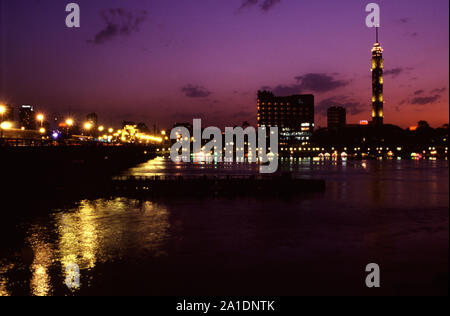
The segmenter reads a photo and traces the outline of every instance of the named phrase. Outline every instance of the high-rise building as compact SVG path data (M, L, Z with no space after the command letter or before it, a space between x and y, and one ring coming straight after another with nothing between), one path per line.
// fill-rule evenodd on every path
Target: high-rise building
M36 128L36 119L34 109L31 105L22 105L19 109L19 119L20 127L22 127L26 129L27 130L35 130Z
M278 127L279 131L280 139L282 146L284 141L286 145L292 142L307 143L310 141L314 128L314 95L295 95L283 97L277 97L272 92L266 91L259 91L257 104L258 116L258 127Z
M384 82L383 77L383 49L379 41L378 30L378 26L376 29L376 42L372 50L372 65L371 69L372 75L372 121L375 126L383 126L384 114L383 109L384 103L383 86Z
M346 109L342 107L338 107L334 106L329 108L327 112L328 124L328 128L331 129L335 129L343 127L346 125Z

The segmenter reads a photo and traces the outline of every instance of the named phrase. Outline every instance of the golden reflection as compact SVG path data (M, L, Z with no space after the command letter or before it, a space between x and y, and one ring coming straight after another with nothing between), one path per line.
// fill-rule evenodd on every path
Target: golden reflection
M155 256L165 255L163 247L165 242L168 238L169 222L169 216L166 208L151 202L144 202L132 201L122 198L111 200L82 201L79 207L75 212L56 215L59 236L58 247L58 255L65 280L68 277L66 267L75 264L79 266L82 280L83 270L94 268L99 263L103 263L126 257L127 251L151 252Z
M31 294L35 296L46 296L50 294L51 290L51 280L48 271L53 261L53 252L51 246L46 242L42 231L37 227L31 230L34 231L28 239L28 241L33 251L34 258L30 268L32 276L30 283Z
M138 176L160 176L165 174L164 172L167 168L167 160L163 157L158 157L156 158L151 160L134 168L132 168L128 171L129 175Z
M14 268L14 264L7 264L0 262L0 297L10 296L11 295L7 289L8 280L5 275L8 271L13 269Z

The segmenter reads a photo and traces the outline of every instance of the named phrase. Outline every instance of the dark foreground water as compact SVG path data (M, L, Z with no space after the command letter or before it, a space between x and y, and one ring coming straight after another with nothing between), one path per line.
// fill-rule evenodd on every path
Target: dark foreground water
M326 193L302 195L284 201L270 198L204 199L172 199L136 201L125 197L80 201L64 207L47 207L41 203L34 209L29 202L26 210L20 209L22 204L2 212L28 214L15 220L3 221L0 248L0 295L83 295L87 294L196 295L273 295L354 294L363 295L448 294L449 224L449 167L447 161L382 161L314 162L305 160L282 166L301 177L322 178L328 180ZM240 173L256 172L256 166L236 165L176 165L162 159L157 159L127 172L136 175ZM381 289L366 289L365 284L365 266L373 262L381 266ZM65 284L68 273L65 267L80 267L80 287L69 290Z

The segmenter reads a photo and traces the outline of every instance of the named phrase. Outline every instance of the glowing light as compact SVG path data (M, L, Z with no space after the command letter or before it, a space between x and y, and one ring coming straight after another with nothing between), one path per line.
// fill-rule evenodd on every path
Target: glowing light
M37 120L41 122L44 121L45 118L43 114L39 114L38 116L37 114Z
M1 115L5 114L7 109L6 108L4 105L0 105L0 115Z
M366 126L370 124L369 123L367 120L361 120L360 123L360 125Z
M114 129L113 128L109 128L108 131L109 133L113 133L114 131Z
M99 132L103 132L104 130L104 126L99 126L98 129Z
M40 128L39 132L42 134L44 134L46 131L46 129L44 128Z
M88 122L84 124L84 129L86 130L90 130L92 128L92 124L89 122Z
M67 119L65 123L66 123L67 126L73 126L74 124L74 123L73 119Z
M12 128L13 126L14 125L10 122L4 121L6 122L2 122L0 125L1 129L7 130Z

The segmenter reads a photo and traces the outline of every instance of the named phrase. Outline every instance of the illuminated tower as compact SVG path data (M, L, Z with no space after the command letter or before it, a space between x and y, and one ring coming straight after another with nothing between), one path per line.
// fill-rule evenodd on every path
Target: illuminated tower
M384 102L383 87L384 82L383 79L383 49L380 44L378 38L378 26L376 29L376 42L372 50L372 66L371 70L372 74L372 114L373 124L376 126L383 126L383 121L384 116L383 109Z

